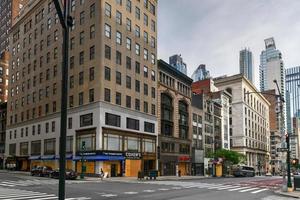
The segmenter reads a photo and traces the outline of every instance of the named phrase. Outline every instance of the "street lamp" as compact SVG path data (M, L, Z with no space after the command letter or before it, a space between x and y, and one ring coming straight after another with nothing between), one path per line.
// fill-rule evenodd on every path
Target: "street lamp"
M62 56L63 57L62 62L62 77L61 100L61 109L60 132L60 148L59 167L59 200L65 200L65 175L66 153L66 143L67 121L67 109L68 87L68 74L69 40L69 28L73 25L73 20L71 16L69 16L69 12L70 8L69 4L69 0L64 0L63 6L64 8L62 11L61 0L53 0L55 7L57 13L61 24L63 33Z

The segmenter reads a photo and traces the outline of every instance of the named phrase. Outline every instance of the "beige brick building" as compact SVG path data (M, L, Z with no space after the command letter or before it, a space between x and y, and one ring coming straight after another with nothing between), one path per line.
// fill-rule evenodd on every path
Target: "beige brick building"
M87 173L98 173L101 168L111 176L125 175L132 176L140 169L148 170L156 168L157 107L156 87L157 69L156 61L157 49L156 45L157 33L157 4L156 0L141 1L137 0L88 0L70 0L71 14L76 21L70 31L69 81L67 151L69 153L67 167L80 171L79 153L84 140L86 147ZM29 164L34 165L43 163L54 167L58 166L59 138L59 129L61 82L61 49L62 39L61 28L52 1L48 0L30 1L22 14L13 25L11 35L11 43L10 80L8 105L9 113L8 118L7 145L6 152L7 156L15 156L21 158L11 162L16 162L20 169L29 169ZM137 158L127 158L127 152L137 152Z

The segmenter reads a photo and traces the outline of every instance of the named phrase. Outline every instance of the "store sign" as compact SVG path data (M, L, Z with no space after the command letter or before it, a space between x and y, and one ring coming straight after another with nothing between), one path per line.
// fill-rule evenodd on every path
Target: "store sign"
M190 160L190 156L179 156L178 159L179 162L189 162Z
M126 152L125 154L125 158L131 160L137 160L141 159L142 155L141 157L141 153L137 152Z
M83 152L79 151L75 154L78 156L91 156L98 155L113 156L123 156L125 155L121 152L108 152L96 150L97 151L85 151Z

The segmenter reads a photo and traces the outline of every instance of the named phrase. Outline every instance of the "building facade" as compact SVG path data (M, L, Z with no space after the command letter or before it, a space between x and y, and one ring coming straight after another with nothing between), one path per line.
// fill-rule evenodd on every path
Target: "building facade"
M99 173L101 168L110 176L137 176L138 171L148 171L157 167L156 158L157 134L157 68L156 59L157 49L156 45L157 31L157 0L139 1L128 0L122 1L72 0L70 4L70 15L75 18L75 22L70 31L69 85L68 102L67 159L67 168L72 168L81 173L81 159L85 159L86 173L91 174ZM33 166L42 164L57 167L59 155L61 76L60 78L62 57L60 53L62 41L61 27L52 0L33 1L24 8L24 12L13 25L11 33L11 44L10 79L8 105L8 121L6 140L6 153L8 162L16 163L17 169L26 170Z
M159 77L158 84L158 119L159 129L158 146L160 151L159 161L159 170L161 175L177 175L181 172L181 175L191 175L191 141L192 137L191 120L192 115L191 112L191 88L192 80L184 74L180 72L170 65L159 59L158 64Z
M270 135L269 122L269 108L270 104L258 91L252 83L246 79L242 74L224 77L214 79L215 84L218 89L227 91L231 95L230 128L230 149L236 151L245 155L247 164L249 166L255 167L257 171L266 172L269 167L269 153L270 149L269 142Z
M290 152L291 159L299 159L300 153L300 122L300 118L296 117L293 117L292 119L293 131L291 135L290 136L290 148L291 154Z
M7 110L7 103L5 102L1 103L0 104L0 169L6 167L4 166L5 154L5 134L6 130Z
M175 68L182 73L186 75L187 75L187 67L186 63L183 62L183 57L182 59L181 55L179 55L175 54L175 55L169 57L169 64Z
M9 51L9 34L12 24L15 19L20 13L20 12L24 6L28 1L29 0L4 0L0 1L0 28L1 26L0 33L0 53L4 51Z
M250 49L244 48L246 49L241 50L239 55L239 59L240 73L244 75L250 82L254 83L254 78L253 74L254 74L253 64L253 60L252 51L251 53Z
M200 64L197 69L193 72L192 77L192 78L194 82L210 78L210 73L207 69L206 71L206 65L204 64Z
M300 66L296 66L298 67L289 68L285 70L286 88L286 90L290 93L291 105L291 116L294 117L300 117L300 100L299 102L300 90L299 86L300 84Z
M8 52L4 51L5 52L0 53L0 103L5 102L7 102L8 90L8 75L9 71L8 70L9 60L9 56Z

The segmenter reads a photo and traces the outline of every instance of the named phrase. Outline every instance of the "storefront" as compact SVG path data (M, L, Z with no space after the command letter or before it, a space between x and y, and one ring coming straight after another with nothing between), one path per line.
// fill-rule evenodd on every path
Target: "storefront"
M159 167L160 175L165 176L176 176L176 172L178 171L178 167L177 163L178 157L176 156L163 156L161 160L160 158Z
M10 170L23 171L28 171L30 170L29 159L28 161L28 156L16 156L12 157L9 157L7 158L5 163L5 167Z
M190 170L191 172L191 160L190 156L179 156L178 159L178 170L180 170L181 174L181 176L191 175Z

